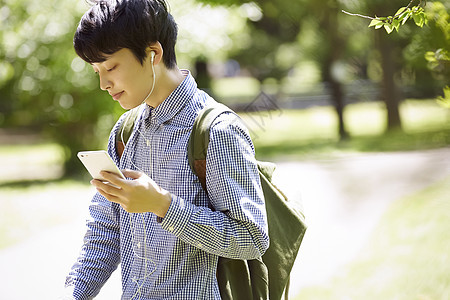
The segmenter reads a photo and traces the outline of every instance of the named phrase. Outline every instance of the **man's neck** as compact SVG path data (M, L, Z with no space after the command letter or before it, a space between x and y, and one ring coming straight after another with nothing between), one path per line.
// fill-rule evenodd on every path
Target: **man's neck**
M168 69L164 67L155 70L156 76L155 88L153 94L145 101L148 105L155 108L165 100L181 83L184 80L185 76L178 67L172 69Z

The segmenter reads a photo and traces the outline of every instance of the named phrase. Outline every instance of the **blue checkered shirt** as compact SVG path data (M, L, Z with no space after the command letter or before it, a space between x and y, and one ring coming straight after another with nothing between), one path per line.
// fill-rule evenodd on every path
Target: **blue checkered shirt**
M269 242L264 200L254 155L254 149L248 132L243 123L231 113L222 114L211 127L206 167L207 194L203 189L197 177L190 168L187 157L187 145L195 117L204 106L215 101L198 88L192 76L185 70L186 78L165 101L155 108L144 106L121 158L116 153L115 136L121 122L126 120L127 112L121 117L112 131L109 139L108 152L119 167L143 171L153 179L158 185L172 194L172 201L165 218L160 218L152 213L128 213L117 204L109 202L98 193L94 196L90 205L90 217L87 223L87 231L81 253L66 280L66 288L74 299L90 299L95 296L117 266L121 262L123 299L187 299L220 299L216 276L217 261L219 256L237 259L251 259L261 256L268 247Z

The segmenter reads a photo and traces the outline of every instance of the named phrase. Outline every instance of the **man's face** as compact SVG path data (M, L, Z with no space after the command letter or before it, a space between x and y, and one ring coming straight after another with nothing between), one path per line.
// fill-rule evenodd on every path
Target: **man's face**
M92 64L94 70L99 76L101 89L108 91L115 101L118 101L123 108L127 109L131 109L141 104L151 90L153 81L153 76L150 59L149 55L142 66L130 49L124 48L107 57L109 58L106 61Z

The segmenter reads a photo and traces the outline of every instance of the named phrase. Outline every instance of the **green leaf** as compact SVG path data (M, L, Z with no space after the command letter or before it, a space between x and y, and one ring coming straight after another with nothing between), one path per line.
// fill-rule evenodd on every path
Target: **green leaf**
M421 26L422 20L422 19L419 14L415 13L413 15L413 19L416 25L420 27L424 26L423 25L423 23Z
M408 8L406 7L402 7L393 15L395 16L399 14L402 14L408 11Z
M397 19L402 23L403 26L409 18L409 17L411 13L410 9L405 10L403 13L402 13L399 15Z
M392 26L394 27L397 32L398 32L398 30L400 26L400 21L396 19L395 18L392 22Z
M412 11L413 14L412 14L415 24L420 27L423 27L423 25L428 23L428 21L425 13L423 8L421 7L414 7Z
M393 28L392 24L387 23L383 25L385 26L384 27L387 33L389 34L394 30L394 26Z
M370 23L368 27L371 27L381 25L381 27L384 23L384 22L378 19L373 19Z
M434 53L437 60L444 61L450 61L450 54L447 50L440 48Z
M426 14L424 13L426 12L422 12L421 14L423 19L424 24L427 25L428 23L428 19Z
M437 61L435 52L431 51L427 51L429 52L426 52L425 57L425 59L429 62L435 62Z
M419 13L424 11L423 7L419 6L415 6L411 8L411 9L414 14L419 14Z
M402 24L403 25L407 22L410 17L411 17L412 13L413 12L409 11L405 13L406 15L401 18Z
M426 19L426 15L425 17L422 13L420 16L419 14L419 20L420 18L419 25L417 26L422 27L423 27L423 24L424 26Z

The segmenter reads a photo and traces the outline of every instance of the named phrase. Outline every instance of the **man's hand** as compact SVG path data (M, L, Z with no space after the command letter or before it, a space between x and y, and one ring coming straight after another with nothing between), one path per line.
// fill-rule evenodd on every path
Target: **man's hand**
M91 184L95 186L98 192L108 200L119 204L128 212L133 213L152 212L160 217L164 217L168 210L171 203L171 194L167 191L161 188L149 177L145 173L129 170L122 170L124 176L134 180L126 180L121 178L115 174L103 171L101 174L110 184L106 184L99 180L92 180Z

